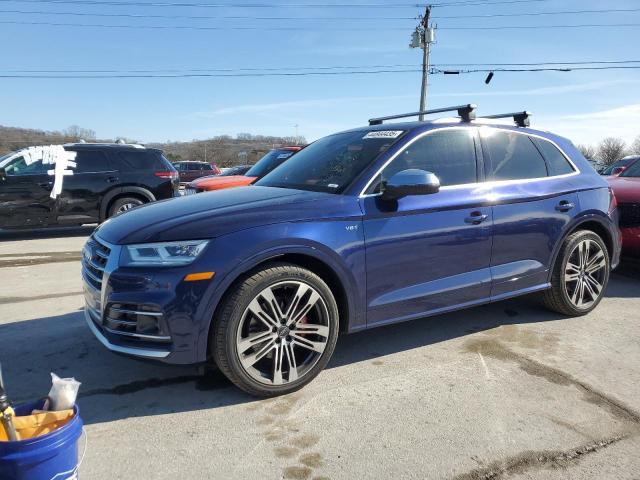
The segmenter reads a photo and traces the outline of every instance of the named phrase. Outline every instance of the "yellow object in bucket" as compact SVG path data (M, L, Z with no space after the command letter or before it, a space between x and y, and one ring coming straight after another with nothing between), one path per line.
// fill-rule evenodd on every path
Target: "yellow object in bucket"
M39 437L58 429L62 427L70 421L74 415L73 409L53 412L47 411L34 410L31 415L25 416L16 416L10 407L7 412L12 415L13 423L18 435L19 440L24 440ZM8 437L2 424L0 424L0 441L8 441Z

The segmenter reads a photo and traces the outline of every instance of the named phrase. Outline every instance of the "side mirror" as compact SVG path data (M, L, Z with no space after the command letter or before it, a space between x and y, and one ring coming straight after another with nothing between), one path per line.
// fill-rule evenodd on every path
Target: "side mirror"
M5 180L7 175L6 174L6 170L4 168L0 168L0 180Z
M410 195L424 195L437 193L440 189L440 182L437 176L433 173L418 169L407 169L399 172L393 175L390 179L383 183L382 188L383 198L391 200L395 200Z
M620 166L622 167L617 167L612 170L612 175L616 175L622 173L625 169L625 167Z

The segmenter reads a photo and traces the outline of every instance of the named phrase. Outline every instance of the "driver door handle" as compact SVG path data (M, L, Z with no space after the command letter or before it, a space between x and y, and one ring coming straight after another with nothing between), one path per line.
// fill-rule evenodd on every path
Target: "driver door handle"
M115 183L119 181L118 177L112 176L111 176L106 179L106 181L109 183Z
M562 212L567 212L574 208L574 204L568 201L564 200L559 203L555 208L557 211Z
M39 186L47 190L51 190L53 185L53 183L51 182L40 182L42 183L38 183L38 187Z
M465 218L465 222L469 224L476 225L480 224L487 220L490 216L486 214L482 214L480 211L476 211L469 214L471 215Z

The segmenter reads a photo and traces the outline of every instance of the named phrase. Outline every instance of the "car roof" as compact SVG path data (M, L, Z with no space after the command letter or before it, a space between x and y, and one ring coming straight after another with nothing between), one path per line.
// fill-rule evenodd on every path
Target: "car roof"
M481 118L476 119L470 122L465 122L456 117L451 118L443 118L425 121L397 122L392 122L375 125L370 125L347 130L339 133L363 132L398 130L409 132L419 133L425 131L455 127L476 127L485 126L504 130L520 132L541 137L548 138L553 140L561 137L548 131L540 130L527 127L519 127L512 123Z
M90 150L101 149L118 150L141 151L139 150L148 151L155 151L162 152L162 150L154 148L150 148L142 145L136 144L105 143L71 143L63 145L66 150Z

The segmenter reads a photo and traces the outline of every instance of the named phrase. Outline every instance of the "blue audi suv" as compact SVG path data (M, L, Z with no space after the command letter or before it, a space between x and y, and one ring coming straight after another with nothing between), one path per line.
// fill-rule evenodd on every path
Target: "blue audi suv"
M348 333L538 292L549 309L567 316L585 315L601 301L611 271L619 262L620 244L615 200L610 189L569 140L547 132L530 129L528 112L476 118L474 104L428 112L457 111L458 116L420 122L386 122L415 114L372 119L367 127L341 132L316 141L252 186L178 198L139 207L102 223L82 250L87 323L97 338L112 351L177 364L193 364L212 361L239 387L255 396L274 396L300 389L323 369L333 353L339 333Z

